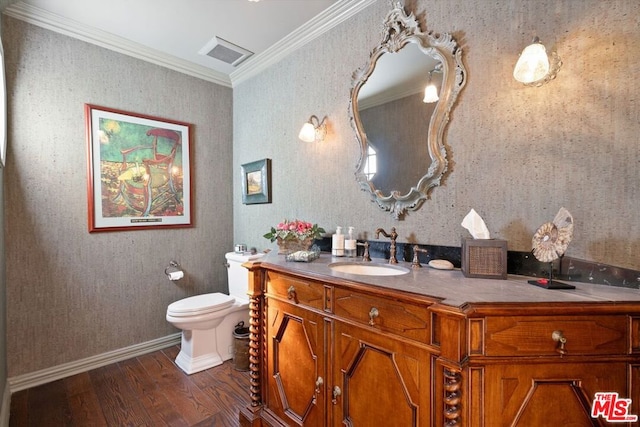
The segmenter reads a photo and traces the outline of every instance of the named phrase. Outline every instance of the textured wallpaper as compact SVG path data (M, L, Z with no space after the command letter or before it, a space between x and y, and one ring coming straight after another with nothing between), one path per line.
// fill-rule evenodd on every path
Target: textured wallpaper
M331 233L338 226L355 226L360 238L371 237L376 227L397 227L400 241L460 247L460 238L467 233L459 224L472 207L484 218L493 237L508 240L509 250L530 251L531 237L540 225L551 220L563 205L575 216L575 234L566 254L572 257L640 270L640 153L637 136L640 132L639 80L632 77L640 65L640 5L637 1L557 0L495 2L458 0L418 0L405 2L421 21L423 31L451 32L462 48L468 80L451 115L445 141L450 168L441 186L434 189L422 208L397 221L379 209L356 184L354 173L359 151L347 114L352 72L367 62L372 48L381 41L382 22L389 9L389 1L381 0L254 78L234 87L234 172L241 163L267 157L273 159L273 204L242 206L238 176L234 175L234 240L261 247L273 246L260 236L284 217L297 217L318 223ZM520 52L536 35L565 62L555 81L538 88L526 87L512 79L513 68ZM297 139L298 129L311 114L328 117L331 132L322 144L305 144Z
M9 138L8 163L5 172L5 214L8 335L7 344L9 377L65 363L179 332L165 321L166 305L185 296L208 291L227 291L224 253L232 249L232 93L230 89L188 76L89 44L4 16L3 31L9 99ZM84 102L193 124L192 163L194 227L186 229L88 233L87 214L86 143L85 137ZM180 262L187 276L179 282L170 282L163 273L170 260Z
M9 161L4 171L8 376L16 376L177 333L164 319L167 304L194 293L227 289L223 255L238 242L261 248L274 246L261 236L284 217L316 221L330 233L338 226L354 226L360 238L372 238L375 228L397 226L400 241L458 247L464 234L459 222L474 207L485 219L493 237L507 239L511 250L527 251L536 228L564 206L575 216L575 235L568 256L640 270L640 184L640 130L639 81L632 76L640 66L640 5L637 1L555 0L495 2L458 0L406 0L427 31L451 32L461 45L469 79L451 115L445 141L450 168L444 180L422 207L399 222L373 204L355 182L354 171L360 152L347 115L352 72L367 62L371 50L380 40L381 25L390 3L381 0L256 76L231 89L206 82L3 16L3 29L9 99ZM193 123L194 229L87 233L86 152L83 104L88 103ZM564 64L556 80L538 89L522 86L510 77L519 52L536 35L559 52ZM273 203L259 205L242 205L240 165L265 158L272 159ZM303 143L296 138L300 127L312 114L329 119L328 138L321 144ZM170 283L163 274L164 267L175 258L188 274L182 282Z

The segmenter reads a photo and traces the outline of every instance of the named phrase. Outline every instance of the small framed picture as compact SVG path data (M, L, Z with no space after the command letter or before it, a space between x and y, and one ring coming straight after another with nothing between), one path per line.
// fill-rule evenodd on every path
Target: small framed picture
M242 175L242 200L243 204L256 204L271 203L271 159L264 159L241 165Z

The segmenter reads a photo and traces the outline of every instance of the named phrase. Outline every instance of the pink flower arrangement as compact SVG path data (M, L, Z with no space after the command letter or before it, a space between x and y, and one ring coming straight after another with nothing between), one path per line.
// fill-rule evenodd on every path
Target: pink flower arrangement
M320 238L325 231L324 229L315 224L297 219L292 221L285 219L275 227L271 227L271 231L263 236L272 242L278 239L287 240L304 240L308 238L316 239Z

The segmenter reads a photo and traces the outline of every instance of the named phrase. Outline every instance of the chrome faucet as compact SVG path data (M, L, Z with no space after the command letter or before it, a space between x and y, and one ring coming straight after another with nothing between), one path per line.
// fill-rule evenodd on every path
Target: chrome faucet
M388 233L382 228L378 228L376 231L376 239L378 239L381 233L386 237L390 238L391 243L390 244L390 253L389 264L397 264L398 262L396 258L396 240L398 236L397 232L395 227L392 227L390 233Z

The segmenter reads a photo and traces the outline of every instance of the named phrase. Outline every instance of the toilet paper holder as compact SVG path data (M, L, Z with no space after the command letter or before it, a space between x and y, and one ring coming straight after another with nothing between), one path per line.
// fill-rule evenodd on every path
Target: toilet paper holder
M164 271L167 276L169 280L174 281L181 279L184 275L184 273L181 269L179 263L175 261L170 261L168 266L166 267Z

